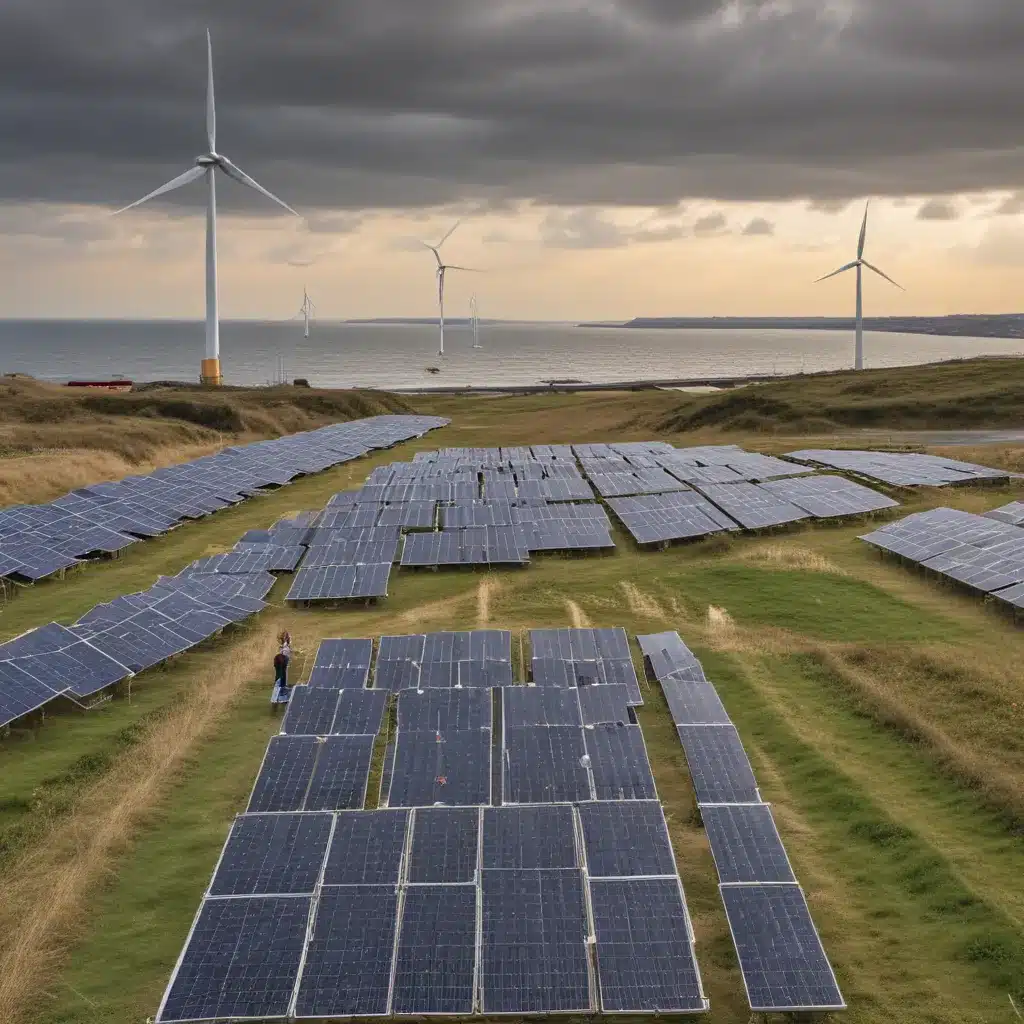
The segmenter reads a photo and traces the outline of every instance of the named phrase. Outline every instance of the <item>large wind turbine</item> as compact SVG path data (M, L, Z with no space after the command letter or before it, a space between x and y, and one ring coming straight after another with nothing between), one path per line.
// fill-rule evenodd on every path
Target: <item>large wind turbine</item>
M207 46L208 68L206 106L206 121L208 152L196 158L194 166L142 198L115 212L117 214L141 205L151 199L189 184L205 176L208 189L206 224L206 350L201 369L201 379L204 384L218 385L222 383L219 355L219 330L216 238L216 171L220 170L230 178L259 192L294 215L299 216L293 208L258 183L229 159L216 151L216 125L211 35L207 29Z
M315 305L309 297L305 285L303 292L304 292L303 302L298 312L304 316L304 338L310 337L310 328L311 312L315 309Z
M460 220L456 222L435 246L427 243L421 243L434 254L437 265L436 271L438 284L439 322L439 356L444 356L444 286L446 272L451 269L473 272L480 272L472 268L446 264L442 261L439 250L443 244L459 226Z
M479 315L477 298L474 294L469 300L471 325L473 334L473 349L481 349L479 329Z
M858 241L857 259L816 280L822 281L852 269L856 269L856 307L855 330L855 370L863 370L863 323L862 300L862 268L866 267L902 290L906 290L886 274L863 258L866 235L866 229L869 203L866 203Z

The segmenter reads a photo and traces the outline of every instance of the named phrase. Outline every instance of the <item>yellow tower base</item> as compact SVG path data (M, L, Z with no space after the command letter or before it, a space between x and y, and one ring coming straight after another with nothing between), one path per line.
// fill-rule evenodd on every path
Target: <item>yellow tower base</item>
M219 359L203 359L201 366L201 383L205 385L219 386L223 384Z

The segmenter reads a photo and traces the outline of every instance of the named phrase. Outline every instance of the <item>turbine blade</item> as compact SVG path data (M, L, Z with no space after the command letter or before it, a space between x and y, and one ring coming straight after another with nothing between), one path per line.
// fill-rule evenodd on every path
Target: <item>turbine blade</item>
M474 272L479 273L483 273L484 271L477 268L471 268L463 266L457 265L446 265L446 269L454 269L462 271Z
M835 276L857 266L857 261L853 261L842 266L836 270L816 280L814 284L819 282Z
M128 210L141 205L151 199L189 184L203 176L207 168L197 165L184 172L148 194L132 203L115 211L110 215L115 216Z
M461 218L453 224L453 225L437 244L437 245L430 248L439 249L443 244L454 232L461 222Z
M864 260L862 260L863 265L867 267L886 280L890 283L904 291L907 290L878 268Z
M206 121L209 149L211 153L216 153L216 124L214 92L212 45L209 29L206 33L207 41L208 73L206 105Z
M866 236L866 229L868 213L869 199L865 205L865 209L859 236L857 252L857 258L862 259Z
M438 269L443 265L437 247L424 242L420 243L434 254Z
M231 178L259 192L295 216L301 218L297 211L257 182L226 157L219 156L219 167Z

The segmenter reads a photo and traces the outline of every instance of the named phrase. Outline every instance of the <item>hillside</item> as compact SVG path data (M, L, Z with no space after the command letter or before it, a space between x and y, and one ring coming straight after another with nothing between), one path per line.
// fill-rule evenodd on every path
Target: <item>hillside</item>
M853 427L899 429L999 428L1024 426L1024 360L984 358L919 366L803 375L704 396L685 396L669 414L651 416L648 426L662 434L709 428L727 431L760 431L785 434L824 432Z
M269 438L345 420L413 409L405 398L382 392L337 391L285 386L273 388L224 388L216 391L185 385L154 387L122 394L72 389L23 377L0 377L0 504L48 500L74 487L138 472L200 456L229 444Z

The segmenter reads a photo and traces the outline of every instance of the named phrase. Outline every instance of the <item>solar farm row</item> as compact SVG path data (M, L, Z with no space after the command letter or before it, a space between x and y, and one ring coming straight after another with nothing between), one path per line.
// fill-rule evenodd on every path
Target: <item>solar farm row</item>
M513 682L511 635L504 630L381 637L373 673L373 643L370 639L324 640L306 685L295 688L279 734L271 739L246 811L233 825L159 1009L160 1023L228 1018L297 1019L387 1015L701 1012L707 1008L693 949L693 933L666 825L637 725L631 723L628 687L618 683L452 688L459 672L425 671L440 687L403 688L407 667L475 665L483 676ZM618 655L629 646L623 630L534 630L534 653L549 660ZM390 738L379 807L364 810L373 746ZM502 760L499 787L492 793L492 752ZM390 722L389 705L398 729L389 738L377 735ZM608 734L636 736L638 741L608 742Z
M22 581L36 581L62 571L93 555L118 553L141 539L161 536L185 520L198 519L242 501L266 488L285 485L300 475L315 473L446 425L449 420L424 416L378 416L242 446L229 447L207 457L157 470L150 474L79 488L48 504L15 506L0 510L0 576Z
M706 678L701 664L675 632L637 636L646 664L660 684L684 750L698 804L719 876L720 892L753 1012L823 1011L846 1006L812 919L804 894L793 873L769 806L763 803L744 747L713 685Z
M843 470L862 477L900 487L927 486L945 486L982 481L1003 482L1017 474L945 457L920 453L904 453L852 450L832 450L807 449L787 453L785 457L803 463Z
M1015 609L1024 609L1024 503L1014 502L981 515L942 507L907 516L859 538L881 550L898 556L940 576L954 581Z

